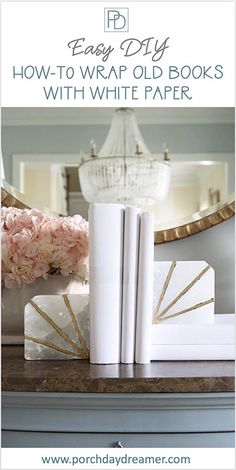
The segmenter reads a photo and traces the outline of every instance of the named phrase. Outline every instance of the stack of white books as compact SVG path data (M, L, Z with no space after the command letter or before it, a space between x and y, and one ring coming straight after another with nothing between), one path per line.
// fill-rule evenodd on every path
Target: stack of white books
M153 299L154 231L153 214L146 212L142 212L136 207L125 207L120 204L108 204L96 203L90 205L89 212L89 273L90 295L90 362L101 364L120 363L149 363L151 356L151 342Z

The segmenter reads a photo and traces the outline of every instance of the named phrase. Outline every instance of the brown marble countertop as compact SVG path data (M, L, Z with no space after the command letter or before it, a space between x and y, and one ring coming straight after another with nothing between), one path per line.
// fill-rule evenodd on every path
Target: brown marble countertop
M152 362L147 365L126 365L122 364L112 365L94 365L85 360L45 361L25 361L23 354L23 346L2 346L2 391L21 392L81 392L92 393L96 392L105 393L187 393L230 392L234 390L234 361L218 361Z

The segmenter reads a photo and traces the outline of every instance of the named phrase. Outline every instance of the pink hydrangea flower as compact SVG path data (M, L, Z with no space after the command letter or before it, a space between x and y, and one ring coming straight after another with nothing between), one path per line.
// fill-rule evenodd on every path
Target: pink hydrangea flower
M8 208L2 207L2 276L5 287L12 288L33 283L39 277L47 278L48 274L57 273L67 276L71 274L82 280L88 280L88 222L79 215L71 217L57 217L54 215L47 215L36 209L19 209L11 207Z

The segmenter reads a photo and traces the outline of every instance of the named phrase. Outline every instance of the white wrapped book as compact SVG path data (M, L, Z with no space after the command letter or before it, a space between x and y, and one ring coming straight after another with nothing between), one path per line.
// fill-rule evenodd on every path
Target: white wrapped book
M139 244L140 214L140 210L135 207L125 207L124 228L124 246L123 269L123 296L122 319L122 331L121 354L121 363L134 363L135 339L136 313L137 303L137 284L138 266Z
M235 314L216 314L214 317L214 323L210 324L196 324L192 325L188 324L171 324L167 322L163 322L152 326L152 336L151 359L154 360L229 360L234 359L235 353Z
M140 233L139 261L138 280L137 307L136 333L135 356L135 362L143 364L150 362L151 346L152 311L153 303L153 277L154 255L154 223L153 214L146 212L141 214Z
M89 212L89 273L90 295L90 362L100 364L119 363L121 354L121 318L122 296L122 274L123 252L123 230L124 206L119 204L108 204L96 203L90 205Z

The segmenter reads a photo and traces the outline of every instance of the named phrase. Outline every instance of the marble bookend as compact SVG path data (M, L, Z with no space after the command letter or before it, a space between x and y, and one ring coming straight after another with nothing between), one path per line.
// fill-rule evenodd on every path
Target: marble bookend
M156 324L164 322L174 324L187 324L214 323L215 275L213 268L209 264L204 261L158 261L154 263L154 292L153 315L153 323Z
M87 359L89 356L89 294L78 294L76 295L40 295L33 297L25 307L25 326L24 330L25 334L25 359L30 360L44 360Z

